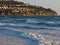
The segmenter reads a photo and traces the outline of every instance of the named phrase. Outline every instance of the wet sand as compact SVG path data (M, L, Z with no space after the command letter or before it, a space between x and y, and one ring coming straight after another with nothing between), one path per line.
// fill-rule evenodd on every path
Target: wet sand
M16 37L13 37L9 36L11 37L4 35L0 34L0 45L27 45L27 41L21 39Z
M17 37L11 36L9 36L5 34L2 33L4 32L0 33L0 45L31 45L29 44L34 45L36 44L34 43L33 43L28 40Z

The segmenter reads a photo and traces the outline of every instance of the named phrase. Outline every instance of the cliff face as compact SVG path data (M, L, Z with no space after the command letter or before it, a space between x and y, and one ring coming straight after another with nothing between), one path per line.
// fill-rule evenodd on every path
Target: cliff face
M57 16L57 13L54 11L48 8L48 9L43 8L43 7L31 5L29 4L25 4L22 2L10 1L0 1L0 16Z

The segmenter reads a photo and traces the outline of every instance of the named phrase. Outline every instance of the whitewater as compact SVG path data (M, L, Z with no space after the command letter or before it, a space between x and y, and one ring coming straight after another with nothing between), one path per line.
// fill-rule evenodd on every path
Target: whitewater
M0 17L0 45L60 45L60 17L56 16L58 17L54 17L50 16L51 17L47 16L45 17L41 17L35 16L37 17L33 16L35 17L31 16L33 17L24 16L26 17L22 16L18 17L19 16L15 17L17 16L9 16L11 17L7 16L5 17Z

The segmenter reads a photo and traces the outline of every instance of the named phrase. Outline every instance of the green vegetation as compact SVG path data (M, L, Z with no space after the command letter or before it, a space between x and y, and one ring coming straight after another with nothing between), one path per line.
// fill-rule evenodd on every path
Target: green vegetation
M31 4L26 4L22 2L12 1L0 1L0 16L57 16L57 13L49 8L47 9L39 6L29 5Z

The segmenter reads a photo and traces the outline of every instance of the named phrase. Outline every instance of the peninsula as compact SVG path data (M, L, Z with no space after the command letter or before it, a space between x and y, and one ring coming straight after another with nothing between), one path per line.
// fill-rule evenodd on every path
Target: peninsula
M19 2L11 0L7 1L3 1L5 0L1 1L0 2L0 16L57 16L57 12L49 8L46 9L46 8L39 6L34 5L26 4L23 2Z

